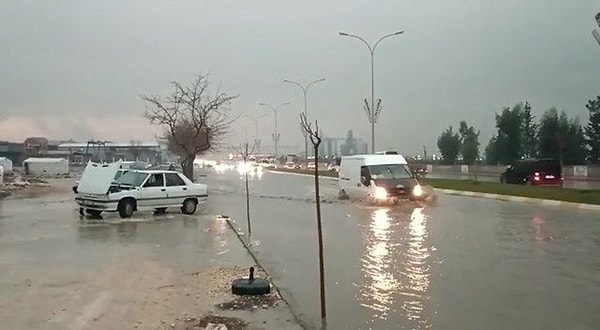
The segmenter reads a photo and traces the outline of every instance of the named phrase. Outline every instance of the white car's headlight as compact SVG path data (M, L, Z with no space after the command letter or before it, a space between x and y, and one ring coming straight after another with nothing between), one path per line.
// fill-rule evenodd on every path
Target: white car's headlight
M420 197L423 193L422 187L418 184L413 188L413 192L412 192L415 197Z
M383 187L375 187L374 196L375 199L381 200L386 199L388 198L388 194L385 188Z

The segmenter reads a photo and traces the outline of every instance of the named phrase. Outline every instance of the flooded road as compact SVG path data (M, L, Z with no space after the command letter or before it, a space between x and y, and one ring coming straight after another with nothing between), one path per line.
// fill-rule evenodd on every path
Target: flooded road
M436 203L425 207L409 204L393 208L382 208L357 205L335 200L337 190L335 181L323 178L322 193L326 201L323 206L329 329L596 329L600 326L600 215L596 213L456 196L439 195ZM319 320L317 240L312 178L268 172L250 182L252 196L251 203L254 247L259 258L305 321L316 326ZM228 206L241 229L246 230L243 182L235 172L212 177L209 181L213 189L210 199L216 209Z
M231 280L248 275L248 270L254 263L225 220L218 217L222 210L201 207L195 215L182 215L179 210L159 215L141 211L125 221L114 214L108 214L102 219L80 218L71 193L40 197L0 201L0 316L2 329L51 329L62 330L103 329L172 329L176 321L184 317L197 317L207 314L241 317L245 321L279 329L299 329L285 304L262 311L231 311L219 309L216 304L230 301Z

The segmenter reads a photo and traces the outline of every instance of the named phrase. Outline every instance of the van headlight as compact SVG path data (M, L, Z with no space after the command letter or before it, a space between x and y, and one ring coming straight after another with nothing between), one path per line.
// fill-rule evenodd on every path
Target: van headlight
M383 187L375 187L374 196L375 199L381 200L386 199L388 198L388 194L385 188Z
M414 197L421 197L423 194L423 190L419 183L416 185L415 185L412 192Z

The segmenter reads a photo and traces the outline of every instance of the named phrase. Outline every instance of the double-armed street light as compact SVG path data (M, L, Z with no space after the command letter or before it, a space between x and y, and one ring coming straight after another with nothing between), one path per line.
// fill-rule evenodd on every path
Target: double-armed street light
M297 86L302 90L304 99L304 115L307 119L308 121L307 110L307 93L310 87L315 84L326 80L326 78L321 78L311 82L304 86L299 83L295 81L287 80L287 79L282 81L284 82L293 84ZM305 131L303 130L304 139L305 145L305 162L307 161L308 157L308 137Z
M269 104L265 103L259 103L259 105L268 107L272 110L274 114L274 118L275 122L274 131L272 135L275 147L275 155L278 156L278 145L280 138L280 134L278 130L278 118L277 114L279 109L284 106L290 104L290 102L286 102L281 104L280 104L275 107Z
M350 34L343 32L338 32L342 36L349 37L357 39L363 42L367 47L369 49L371 62L371 100L370 105L365 98L365 103L367 115L370 123L371 123L371 152L375 154L375 125L378 116L381 110L381 99L379 99L377 105L375 105L374 90L374 53L376 49L380 42L389 37L390 37L402 34L405 31L398 31L383 36L372 46L364 39L356 35Z

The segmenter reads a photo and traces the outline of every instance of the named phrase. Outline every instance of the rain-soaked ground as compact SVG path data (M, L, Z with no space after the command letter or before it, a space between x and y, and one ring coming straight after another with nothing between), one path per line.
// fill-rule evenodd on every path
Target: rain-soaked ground
M219 321L226 322L230 329L242 329L235 325L249 322L256 329L299 329L289 309L274 295L266 296L264 300L250 300L240 299L230 294L232 280L247 275L249 267L255 264L226 222L210 205L191 216L185 216L176 210L168 214L154 215L150 212L137 212L131 219L123 220L114 214L107 215L102 219L80 218L72 195L67 188L42 197L4 200L0 204L0 329L172 329L177 330Z
M407 204L392 208L370 207L337 201L335 181L323 178L321 191L327 202L322 204L325 239L328 323L331 329L600 329L600 213L456 196L438 195L437 202L424 206ZM259 259L305 322L317 326L319 318L317 239L312 178L286 174L268 172L251 180L252 239ZM246 231L245 205L243 181L236 172L209 175L212 189L210 203L215 207L233 206L231 216L241 230Z
M324 178L322 185L329 329L599 329L600 322L600 213L464 197L439 195L436 202L429 205L406 204L393 208L369 207L336 200L336 181ZM236 172L210 174L203 181L209 182L209 205L196 216L183 216L176 211L159 217L143 211L126 222L111 214L101 221L86 218L82 221L69 194L0 202L0 317L3 329L101 329L124 328L155 329L157 324L168 328L173 319L183 322L202 316L193 314L197 310L215 309L210 303L212 296L227 290L231 276L243 276L249 263L234 236L217 214L228 215L242 231L246 231L244 183ZM319 324L318 284L314 192L311 177L266 172L260 178L254 177L250 183L254 249L261 262L302 320L311 327ZM290 324L289 318L264 324L266 329L281 329Z

